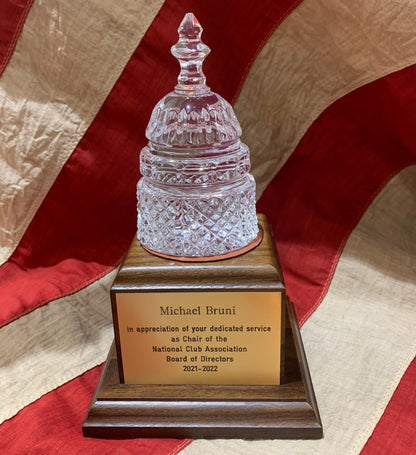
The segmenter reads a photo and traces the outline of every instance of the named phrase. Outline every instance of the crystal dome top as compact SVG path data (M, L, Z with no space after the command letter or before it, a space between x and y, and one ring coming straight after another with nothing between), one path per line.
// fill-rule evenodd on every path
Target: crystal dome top
M164 97L154 108L146 132L149 143L140 153L140 168L142 176L137 187L138 207L138 237L143 246L152 251L163 255L193 258L228 255L244 248L256 238L258 230L255 206L255 181L249 173L250 163L248 147L240 141L241 128L230 104L207 87L201 64L211 50L201 40L202 27L192 13L187 13L179 28L179 40L170 51L179 61L181 69L175 90Z

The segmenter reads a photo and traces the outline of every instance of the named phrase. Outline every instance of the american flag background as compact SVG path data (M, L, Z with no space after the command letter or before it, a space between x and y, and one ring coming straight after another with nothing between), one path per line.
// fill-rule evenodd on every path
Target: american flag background
M0 0L0 454L127 454L182 455L253 454L416 455L416 151L416 0L261 0L198 1L187 0ZM109 288L136 231L135 187L139 177L138 151L147 143L144 134L154 104L174 87L179 68L169 49L177 40L177 28L186 12L192 11L205 29L201 38L213 50L203 65L209 87L232 103L243 130L243 142L250 146L252 173L257 180L258 212L266 214L274 230L288 293L296 309L324 429L324 439L314 441L177 440L169 439L105 440L82 438L81 426L113 338Z

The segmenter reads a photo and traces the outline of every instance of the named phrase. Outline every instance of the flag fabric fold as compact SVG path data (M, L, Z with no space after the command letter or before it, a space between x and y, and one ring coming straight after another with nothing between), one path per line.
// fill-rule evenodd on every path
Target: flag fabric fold
M416 239L416 89L414 83L416 72L416 1L410 0L399 4L382 0L382 4L313 0L198 2L192 0L66 2L59 0L0 0L0 263L0 452L5 454L84 453L94 454L133 453L166 454L227 453L360 454L416 454L415 414ZM204 28L203 39L213 50L203 66L209 86L233 103L243 130L243 141L250 146L252 170L258 186L258 211L266 214L273 228L288 292L296 309L324 427L324 438L319 441L223 441L152 439L107 441L83 438L80 428L113 337L109 290L117 269L135 233L135 186L139 177L138 152L146 142L144 131L155 103L174 87L178 69L168 50L177 40L177 28L184 14L192 10Z

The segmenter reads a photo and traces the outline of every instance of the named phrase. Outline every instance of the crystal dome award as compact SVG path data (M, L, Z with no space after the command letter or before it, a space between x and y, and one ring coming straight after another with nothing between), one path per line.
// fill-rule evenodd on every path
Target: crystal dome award
M250 175L249 148L240 141L241 129L230 104L207 87L201 66L210 49L201 41L202 28L192 13L187 13L179 27L179 41L171 48L181 67L177 86L154 107L146 132L148 143L140 152L141 177L137 185L138 230L113 283L110 292L115 337L83 425L83 434L88 437L111 438L317 438L322 437L322 427L293 306L288 298L272 232L265 215L256 215L254 178Z
M208 87L202 69L203 62L210 50L201 40L202 27L192 13L187 13L179 28L179 40L171 49L172 54L180 61L180 72L175 89L156 104L145 133L149 143L140 153L140 168L142 176L137 186L138 212L138 238L144 248L154 253L165 256L188 258L232 257L248 250L259 244L260 236L257 222L255 202L255 180L250 174L250 160L248 147L240 141L241 128L230 104Z

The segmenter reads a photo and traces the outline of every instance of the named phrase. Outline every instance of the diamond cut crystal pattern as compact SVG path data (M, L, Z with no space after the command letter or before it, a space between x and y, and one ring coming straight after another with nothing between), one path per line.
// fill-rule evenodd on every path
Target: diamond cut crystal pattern
M182 193L174 194L167 192L161 188L149 187L144 179L140 180L138 187L138 203L142 209L139 213L139 223L146 227L142 233L142 243L148 248L152 250L175 256L187 256L191 257L212 256L215 249L216 254L223 254L240 249L256 237L258 228L256 218L253 221L252 207L255 203L254 196L255 183L251 175L247 175L242 184L228 191L190 196Z
M230 104L206 86L202 66L203 60L209 52L209 48L200 39L202 28L192 13L188 13L180 25L178 43L172 47L172 54L179 59L181 70L175 90L164 97L154 108L146 133L149 143L142 150L140 156L140 168L142 176L137 188L138 210L138 237L143 246L158 253L179 257L209 257L230 253L245 247L257 236L258 230L255 206L255 181L249 173L250 167L249 148L240 141L241 128Z

